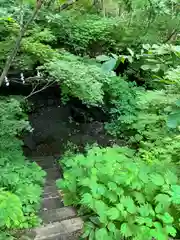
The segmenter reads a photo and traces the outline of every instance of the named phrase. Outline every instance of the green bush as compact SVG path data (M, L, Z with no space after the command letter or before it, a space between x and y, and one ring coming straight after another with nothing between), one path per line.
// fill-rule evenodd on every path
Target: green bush
M85 229L84 238L89 237L89 239L114 239L129 238L139 240L144 239L144 235L148 239L156 238L158 240L166 240L170 236L176 237L176 230L174 226L178 220L173 213L173 209L177 207L180 203L180 187L178 184L178 179L173 167L164 162L163 165L158 158L151 162L146 158L143 159L135 155L133 150L126 148L117 147L109 148L92 147L85 155L79 154L66 158L62 161L64 168L64 180L58 180L57 184L63 192L65 205L73 205L78 206L85 216L87 214L88 221L85 225Z
M12 228L17 227L20 223L24 221L24 218L22 210L22 204L20 200L17 195L10 193L12 192L4 191L2 188L0 191L0 210L1 208L0 215L0 226L3 227Z
M179 95L168 89L166 90L160 90L148 91L142 88L134 86L131 82L126 82L123 78L114 77L114 80L110 82L107 88L106 92L108 92L109 96L111 118L110 122L106 124L106 128L108 131L110 133L117 136L122 136L122 134L129 138L131 142L147 142L151 143L161 141L165 137L170 137L175 133L171 133L167 125L167 119L168 115L171 111L171 109L174 104L179 97Z
M58 82L61 88L64 99L70 96L78 98L88 105L100 105L103 103L104 91L104 84L108 82L109 80L101 71L100 67L94 64L89 64L84 61L83 62L83 58L78 57L67 52L63 52L60 54L50 62L49 62L42 67L44 70L46 72Z
M67 50L76 54L80 54L84 55L89 54L93 56L99 53L108 52L113 49L113 51L118 48L117 44L120 40L122 35L121 30L120 24L121 20L120 18L111 18L106 17L104 18L95 14L80 14L73 10L72 10L59 14L55 14L47 16L47 19L49 23L49 27L53 30L54 34L57 38L60 45L66 48Z
M21 100L11 97L1 97L0 100L1 105L0 112L0 190L0 234L9 230L28 228L36 226L41 222L37 214L40 204L45 173L36 163L31 163L27 160L26 160L21 147L23 143L19 138L22 131L26 131L31 129L26 117L21 107Z
M135 87L135 83L130 83L126 81L121 77L112 77L112 81L107 85L106 86L105 91L108 97L109 112L111 115L110 122L106 124L106 128L108 132L116 136L120 136L123 131L125 136L125 130L130 128L131 124L135 121L137 112L137 92L139 89Z

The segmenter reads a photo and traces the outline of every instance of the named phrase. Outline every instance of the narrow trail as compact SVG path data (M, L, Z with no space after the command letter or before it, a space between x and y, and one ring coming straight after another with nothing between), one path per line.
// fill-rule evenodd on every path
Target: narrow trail
M43 157L36 157L31 161L36 161L37 164L42 167L42 168L47 174L45 183L44 188L44 192L42 198L41 208L39 214L42 220L42 226L31 230L24 236L20 239L39 240L78 240L82 230L83 224L82 220L78 217L76 212L74 208L70 207L64 207L64 206L59 193L56 187L56 180L61 177L60 174L57 163L55 161L54 157L50 156L45 156Z

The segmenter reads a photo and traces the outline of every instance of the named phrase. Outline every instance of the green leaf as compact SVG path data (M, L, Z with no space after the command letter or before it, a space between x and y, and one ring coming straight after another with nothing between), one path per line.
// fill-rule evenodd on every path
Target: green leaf
M175 102L176 106L180 107L180 99L179 99Z
M95 234L95 239L98 240L104 240L109 238L108 232L106 228L102 228L100 229L96 229Z
M91 230L84 230L84 232L82 236L81 237L81 238L86 239L87 239L87 238L90 234Z
M162 186L164 183L164 179L160 174L156 173L152 174L150 176L153 183L158 186Z
M91 222L94 222L92 223L98 226L100 225L100 222L98 217L93 216L89 218Z
M177 127L179 124L180 126L180 109L178 112L169 114L167 121L167 125L168 127L173 129Z
M162 220L165 224L169 224L173 223L174 220L172 216L167 212L166 211L163 215L159 215L158 213L157 217Z
M163 213L164 211L164 205L160 203L159 202L155 208L155 212L158 213Z
M99 200L95 200L94 203L95 208L97 212L107 211L105 210L107 210L107 206L106 205L103 201Z
M119 210L117 208L113 207L111 208L107 211L107 214L110 220L115 220L119 218L120 214Z
M129 48L127 48L127 49L133 58L134 55L134 52Z
M144 224L149 227L152 227L152 219L150 218L146 218L148 217L144 218L146 217L136 217L137 224L138 222L140 225L144 225Z
M129 237L133 236L133 234L128 224L129 223L123 223L121 226L120 230L122 235L125 237Z
M116 191L116 193L118 196L122 196L124 193L124 192L123 188L120 188L119 185Z
M149 44L143 44L142 46L145 50L149 50L151 47L151 45Z
M134 193L133 191L133 196L134 196L136 201L140 204L146 203L145 202L145 196L140 192L135 191Z
M117 208L121 213L124 212L124 205L121 203L119 203L117 204L116 205Z
M175 204L180 204L180 185L173 185L171 186L172 192L171 194L172 198L172 202Z
M156 194L155 201L156 202L161 203L165 208L169 206L171 202L171 198L166 194L158 194L157 196Z
M172 172L171 171L167 171L165 175L165 179L166 183L172 185L172 184L176 184L178 180L177 176Z
M111 59L102 64L102 71L105 73L109 73L113 70L116 65L116 62L117 60L113 58L111 58Z
M94 240L95 236L95 231L93 230L92 229L89 235L89 240Z
M166 225L168 226L165 227L167 234L168 232L168 236L169 234L173 237L175 237L177 232L175 228L171 226Z
M106 215L107 208L106 204L102 201L100 200L96 200L94 203L94 207L96 212L99 216L99 218L100 222L101 222L105 223L107 220L107 213Z
M104 195L106 193L107 189L105 186L105 185L102 184L98 184L97 192L101 195Z
M114 223L110 222L107 227L109 231L115 233L116 231L116 227Z
M111 191L107 191L106 193L106 197L110 200L109 201L114 203L118 200L118 196L117 196L116 192Z
M111 55L114 59L118 60L118 55L117 55L113 53L111 53Z
M86 239L90 234L91 232L94 228L94 224L93 224L90 222L86 222L84 226L84 233L81 237Z
M146 70L150 70L150 65L142 65L141 68L142 69L146 71Z
M125 56L121 55L120 57L120 61L124 64L124 63L127 58Z
M108 185L109 189L115 191L116 191L117 187L118 188L117 184L113 182L109 182Z
M111 58L109 56L105 55L100 55L96 57L96 60L99 62L104 62L109 60Z
M127 58L130 63L133 63L133 60L132 56L128 56Z
M141 68L142 69L145 71L147 70L151 70L153 72L158 72L159 71L161 66L159 65L161 64L151 65L147 65L149 64L145 65L142 65Z
M137 176L141 179L139 180L142 180L143 183L148 183L149 179L149 176L146 171L143 170L145 169L140 169L139 175Z
M86 205L92 207L93 203L93 199L92 195L88 193L85 193L82 195L81 204Z
M149 216L150 212L150 210L148 204L143 204L145 205L140 206L138 209L139 212L142 217L146 217Z
M123 205L126 207L128 212L132 214L136 213L137 210L133 200L131 197L127 197L126 197L124 202L123 200Z

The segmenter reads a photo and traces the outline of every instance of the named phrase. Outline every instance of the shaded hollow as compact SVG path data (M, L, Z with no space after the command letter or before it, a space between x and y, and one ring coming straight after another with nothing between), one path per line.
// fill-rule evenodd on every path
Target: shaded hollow
M103 146L111 145L117 141L107 134L104 129L104 124L108 119L107 115L100 108L94 107L89 108L77 99L71 98L69 102L64 105L61 101L61 94L59 86L55 85L44 90L34 95L28 99L28 103L30 110L28 113L30 123L33 129L33 132L28 132L23 135L24 144L23 148L24 152L27 157L44 156L54 156L58 157L62 155L64 151L64 149L68 142L75 144L80 148L83 149L86 144L90 144L97 143ZM24 86L20 84L13 83L8 87L4 86L1 90L1 95L22 95L27 96L31 90L31 86Z
M60 156L64 152L64 148L69 141L75 144L80 148L84 148L85 144L90 144L97 143L103 146L112 145L115 141L111 136L107 135L104 129L104 122L108 120L106 114L99 108L93 107L89 108L77 99L71 99L68 103L64 105L61 101L60 90L58 86L53 87L48 89L33 96L29 101L29 105L32 106L32 110L29 114L29 119L31 124L34 129L32 133L27 133L24 137L24 151L27 156Z

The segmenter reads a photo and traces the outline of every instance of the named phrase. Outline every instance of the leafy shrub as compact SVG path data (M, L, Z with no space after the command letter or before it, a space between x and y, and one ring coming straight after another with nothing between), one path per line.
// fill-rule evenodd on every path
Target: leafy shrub
M113 82L112 80L107 88L108 92L111 106L110 112L112 117L110 123L106 124L106 129L112 134L120 136L122 132L126 135L129 136L132 142L138 142L145 141L150 142L161 141L164 137L171 136L171 133L170 133L166 123L168 115L171 111L171 107L173 106L175 101L179 98L178 95L168 90L145 91L143 88L138 87L134 87L132 83L127 82L121 78L115 77Z
M104 55L100 55L96 57L97 62L102 62L102 71L105 73L110 73L113 71L121 74L121 68L125 62L125 73L129 79L135 80L140 84L145 86L151 89L160 89L168 85L174 84L176 88L179 83L179 75L180 53L180 48L178 45L164 44L153 44L152 46L149 44L142 44L142 48L140 53L135 53L137 52L127 47L126 54L119 55L111 53L110 56Z
M148 63L143 65L140 67L144 70L151 70L151 71L156 73L162 71L163 73L167 71L170 67L177 67L180 62L180 46L176 46L167 44L163 44L159 45L155 44L151 46L148 44L144 44L143 47L143 49L141 53L141 56L144 57L145 61Z
M30 130L31 129L29 124L27 120L27 117L23 112L20 105L20 102L16 99L12 97L6 98L2 98L1 96L0 101L1 101L0 118L0 130L1 128L0 135L0 142L1 140L0 149L0 157L2 158L6 157L11 160L13 160L17 156L21 158L22 158L23 154L21 149L21 145L23 144L21 140L17 138L24 129L26 130ZM13 152L13 155L11 151L10 150L9 152L10 148Z
M9 192L1 189L0 192L0 210L1 208L0 215L0 226L3 227L12 228L17 227L20 223L24 221L24 218L22 210L22 204L20 200L16 195Z
M180 103L179 99L178 99L171 108L171 111L168 117L167 122L168 127L172 129L175 129L180 126Z
M163 83L167 85L168 85L170 91L172 91L176 93L180 92L179 91L180 85L180 67L178 66L176 67L172 67L168 69L165 73L163 77L158 77L158 81Z
M176 237L176 231L174 224L177 220L176 215L172 215L172 209L180 204L180 188L177 176L173 169L167 164L162 165L158 158L154 161L150 163L145 158L143 159L134 155L134 151L130 149L121 147L105 148L94 147L88 151L86 155L80 154L66 158L63 162L65 171L63 180L59 180L57 184L64 193L64 204L79 206L84 215L90 216L85 226L84 238L89 237L89 239L113 239L130 238L140 240L146 236L146 239L156 238L158 240L166 240L170 236Z
M104 18L95 14L78 14L77 11L70 10L60 14L55 14L47 16L47 19L51 28L56 36L60 44L68 50L72 52L77 54L81 54L85 55L86 54L95 55L98 53L102 53L103 51L107 52L111 49L118 49L117 41L119 41L118 37L121 38L120 31L118 35L117 31L120 23L120 18L110 18L106 17Z
M2 230L5 233L7 229L19 229L33 227L39 224L40 220L36 214L39 207L45 173L37 164L28 162L23 155L22 146L22 142L19 138L22 131L31 129L26 116L22 110L21 105L21 101L12 97L1 97L0 102L1 102L0 115L0 190L0 234Z
M15 227L24 228L35 226L40 223L36 213L40 206L40 200L42 193L42 189L43 181L45 174L41 169L36 163L22 162L11 162L3 163L1 158L0 182L0 186L14 194L18 198L22 205L21 210L23 213L24 221L19 221L19 225Z
M103 98L104 94L103 87L106 82L108 82L108 78L103 74L98 66L94 64L88 64L82 61L83 59L74 55L65 52L57 58L54 59L54 61L49 62L46 64L44 66L45 71L49 73L50 76L54 77L59 84L62 90L64 97L69 96L77 97L85 103L91 105L99 105L103 103Z
M112 77L112 81L106 87L105 91L108 96L110 109L109 110L109 111L111 115L111 122L106 124L106 128L108 132L114 135L118 136L120 136L123 130L124 133L125 130L130 128L131 124L135 121L137 112L137 92L139 89L134 85L136 84L128 82L123 79L124 78L118 77Z

